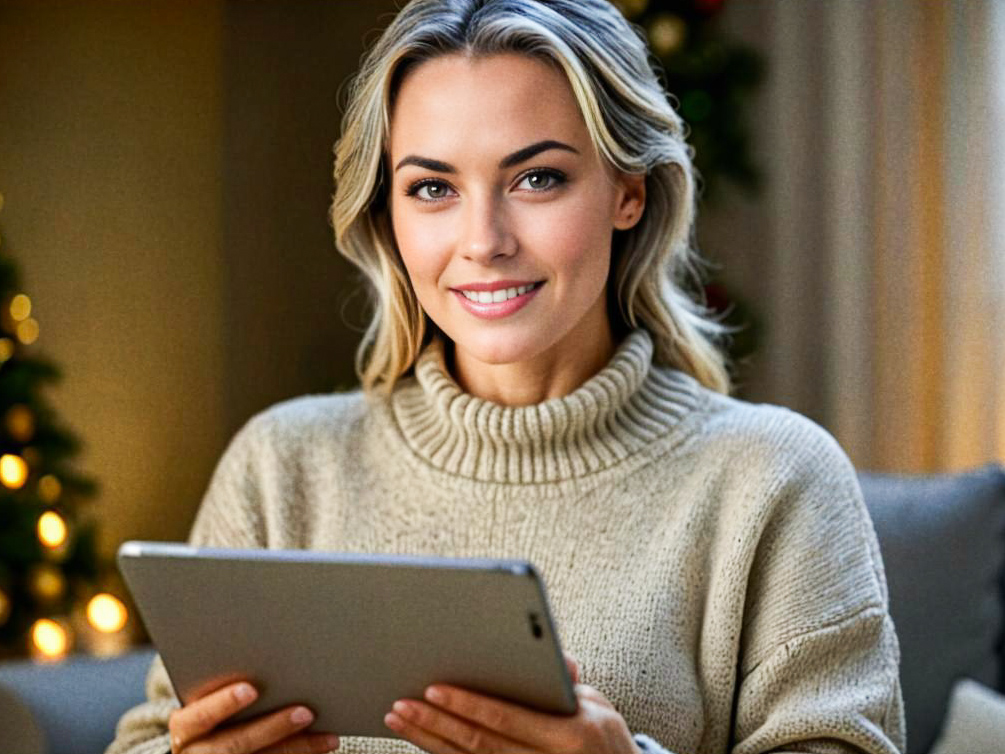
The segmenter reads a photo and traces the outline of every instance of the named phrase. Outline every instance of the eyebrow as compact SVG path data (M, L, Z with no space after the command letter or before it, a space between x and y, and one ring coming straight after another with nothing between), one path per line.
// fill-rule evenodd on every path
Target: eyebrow
M542 152L552 149L559 149L579 154L578 150L567 144L554 140L543 140L516 151L502 159L497 167L504 169L512 167L532 158ZM458 173L457 169L448 163L441 161L414 155L409 155L401 160L395 167L395 171L406 165L414 165L434 171L446 173Z

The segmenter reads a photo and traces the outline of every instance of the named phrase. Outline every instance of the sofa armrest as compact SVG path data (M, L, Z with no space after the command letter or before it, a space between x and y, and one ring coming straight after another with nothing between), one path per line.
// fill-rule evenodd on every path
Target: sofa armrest
M81 656L50 664L21 661L0 664L0 688L18 697L30 711L45 740L45 751L51 754L102 754L113 739L117 722L124 712L144 700L144 685L146 674L154 658L154 650L148 646L111 659L100 659ZM12 752L21 750L8 746L0 726L0 751Z
M1001 649L1005 623L1003 616L1002 574L1005 569L1005 469L992 465L971 472L945 475L915 476L859 474L865 501L872 517L882 553L890 596L890 611L899 637L902 657L901 674L907 726L908 754L925 754L934 742L945 715L954 681L969 677L991 688L1001 688L1003 668Z

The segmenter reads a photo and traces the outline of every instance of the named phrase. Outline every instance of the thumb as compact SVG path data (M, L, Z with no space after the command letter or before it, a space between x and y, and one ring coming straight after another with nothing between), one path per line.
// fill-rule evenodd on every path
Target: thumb
M579 667L577 662L572 655L563 651L564 658L569 672L572 679L573 687L579 683Z

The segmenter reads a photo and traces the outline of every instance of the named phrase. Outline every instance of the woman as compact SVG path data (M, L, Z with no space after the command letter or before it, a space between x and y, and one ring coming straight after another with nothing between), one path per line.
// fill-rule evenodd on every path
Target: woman
M194 544L528 558L542 571L574 675L581 711L571 718L548 716L456 688L433 688L425 700L403 700L386 713L389 739L341 739L342 752L563 752L846 752L893 753L905 745L897 647L876 540L851 466L829 434L785 409L731 400L716 326L681 289L693 265L694 175L681 124L650 69L644 43L606 0L414 0L395 19L363 63L337 149L333 221L340 250L365 272L374 294L374 316L358 357L363 392L306 397L277 405L250 420L226 449L189 538ZM159 659L148 676L148 701L125 715L109 753L319 752L335 746L286 708L234 726L226 720L254 699L255 689L235 684L180 708Z

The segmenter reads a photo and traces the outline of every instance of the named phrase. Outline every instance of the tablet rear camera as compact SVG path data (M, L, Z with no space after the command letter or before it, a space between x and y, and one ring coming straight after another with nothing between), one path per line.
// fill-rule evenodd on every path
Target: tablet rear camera
M540 624L538 615L535 613L529 613L529 618L532 634L537 639L541 639L543 635L543 630Z

